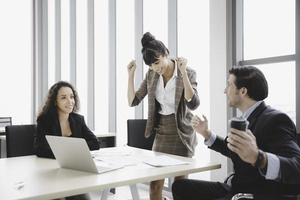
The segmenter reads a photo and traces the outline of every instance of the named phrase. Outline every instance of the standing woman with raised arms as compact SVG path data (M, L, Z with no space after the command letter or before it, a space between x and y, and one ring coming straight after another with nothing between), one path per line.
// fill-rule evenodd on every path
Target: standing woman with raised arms
M154 37L151 33L147 32L143 36L141 41L143 46L142 51L144 62L150 67L145 78L136 92L134 88L134 79L136 67L136 63L133 59L128 65L128 102L130 106L135 106L139 104L148 93L148 118L144 137L148 137L152 134L156 134L152 150L155 151L188 157L192 157L194 153L194 149L197 143L196 135L191 125L191 120L193 116L190 110L194 110L198 107L200 103L197 91L196 72L187 66L187 61L185 58L169 59L169 52L165 45ZM158 180L150 182L150 200L161 200L164 180ZM180 179L185 177L181 176L174 179Z

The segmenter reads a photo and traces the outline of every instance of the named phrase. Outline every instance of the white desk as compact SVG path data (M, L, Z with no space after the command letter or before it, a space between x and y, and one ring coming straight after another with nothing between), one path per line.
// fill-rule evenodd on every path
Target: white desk
M201 163L200 160L175 156L173 157L186 161L191 161L191 163L182 165L155 168L142 164L134 166L129 166L113 171L101 174L95 174L78 171L59 168L56 160L50 159L39 158L35 156L23 156L25 157L5 158L0 160L0 199L10 200L11 199L52 199L95 191L100 191L105 189L152 181L169 177L184 175L192 173L206 171L220 168L221 164ZM132 149L132 154L138 158L144 158L145 156L162 155L161 153L157 153L150 151L128 147L128 148ZM24 187L20 189L16 189L16 183L20 181L24 181ZM112 148L111 148L104 149L111 152Z

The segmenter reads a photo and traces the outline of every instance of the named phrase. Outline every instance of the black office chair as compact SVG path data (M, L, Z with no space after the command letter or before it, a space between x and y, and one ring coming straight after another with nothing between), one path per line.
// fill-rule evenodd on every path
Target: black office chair
M153 133L149 138L145 138L145 136L144 136L147 120L145 119L129 119L131 120L127 120L127 138L128 140L127 145L130 146L134 147L148 150L152 150L153 143L154 141L155 136Z
M0 135L5 135L5 131L4 130L6 126L11 126L12 124L12 117L0 117L0 127L4 129L2 130L0 130Z
M33 144L34 140L34 136L36 132L36 125L32 124L28 125L18 125L6 126L6 141L7 153L7 157L12 157L30 155L34 155L34 149Z
M300 194L299 190L300 186L299 184L295 185L291 185L289 189L289 190L291 194L284 195L279 198L282 200L296 200L300 199ZM236 200L251 199L255 199L255 195L248 193L238 193L233 196L231 200ZM300 146L300 133L298 133L297 136L297 141L299 148ZM260 199L264 199L264 197L257 197ZM225 183L227 181L226 179Z

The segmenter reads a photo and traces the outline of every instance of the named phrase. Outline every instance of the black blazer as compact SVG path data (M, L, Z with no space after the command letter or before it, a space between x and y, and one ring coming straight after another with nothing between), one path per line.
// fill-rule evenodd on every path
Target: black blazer
M300 149L297 143L296 134L296 128L292 120L285 114L266 105L263 101L253 112L248 118L249 124L249 128L256 137L258 148L266 152L272 153L278 156L280 160L280 176L279 180L266 180L259 170L251 165L241 160L236 153L234 153L227 148L226 141L227 137L224 139L217 137L216 141L210 148L221 153L226 156L232 158L235 174L232 180L232 189L234 193L243 192L247 192L259 194L268 193L276 193L281 194L286 193L286 189L290 189L290 183L293 188L293 186L300 183Z
M48 117L44 116L40 117L37 121L37 134L35 138L34 145L35 151L37 156L41 157L54 158L53 152L52 151L47 141L46 140L45 135L49 135L62 136L61 129L57 115L54 116L56 117ZM69 116L69 121L72 134L70 137L83 138L85 139L88 145L90 150L97 150L100 148L98 139L97 138L87 126L84 120L84 117L80 115L75 113L71 113Z

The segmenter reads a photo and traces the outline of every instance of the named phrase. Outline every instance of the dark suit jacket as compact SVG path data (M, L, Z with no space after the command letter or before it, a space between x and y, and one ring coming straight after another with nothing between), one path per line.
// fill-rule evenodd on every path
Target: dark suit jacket
M192 98L189 102L185 100L184 95L184 89L183 80L180 71L177 67L177 73L175 99L175 114L176 120L178 133L182 141L188 149L193 155L194 149L197 143L196 135L191 125L191 120L193 115L190 110L195 110L199 106L200 102L198 95L197 89L196 72L190 68L187 68L187 74L191 84L195 92ZM155 98L156 87L159 79L159 74L149 69L147 73L145 78L141 84L140 88L136 92L135 97L133 101L131 106L135 106L139 104L148 93L148 116L145 133L145 137L150 137L151 134L156 133L156 127L159 121L158 112L160 108L159 104ZM174 59L174 61L177 66L177 63Z
M54 156L47 141L46 140L45 135L49 135L62 136L61 129L57 115L53 115L57 117L48 117L44 116L40 117L37 121L37 134L35 138L34 145L35 151L37 156L41 157L54 158ZM88 145L90 150L97 150L100 148L98 139L97 138L87 126L84 120L84 117L80 115L75 113L71 113L69 116L69 121L72 134L70 137L84 138L86 141Z
M249 192L258 194L269 193L286 193L286 189L294 186L300 183L300 149L297 143L296 136L296 128L292 120L285 114L266 105L263 101L253 112L248 118L249 124L249 128L256 137L258 148L266 152L272 153L278 156L280 160L280 176L279 180L266 180L258 169L243 161L234 153L227 148L226 142L226 138L224 139L217 137L216 141L210 148L219 152L232 159L234 167L235 174L232 180L232 188L235 193L240 192Z

